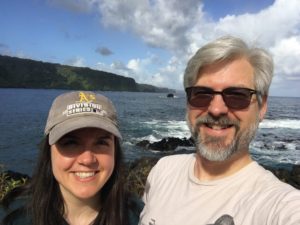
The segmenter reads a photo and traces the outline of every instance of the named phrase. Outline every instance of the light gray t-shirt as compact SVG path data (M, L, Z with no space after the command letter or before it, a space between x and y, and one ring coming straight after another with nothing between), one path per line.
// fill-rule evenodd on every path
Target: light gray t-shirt
M143 198L145 205L140 217L140 225L250 225L300 225L300 191L287 184L280 181L270 172L266 170L255 162L251 163L233 175L222 179L202 182L194 176L195 154L186 154L163 157L153 168L148 177L145 192Z

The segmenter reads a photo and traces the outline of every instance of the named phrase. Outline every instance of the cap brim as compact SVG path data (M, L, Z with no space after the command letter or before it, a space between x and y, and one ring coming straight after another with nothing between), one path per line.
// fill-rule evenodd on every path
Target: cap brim
M111 133L120 139L122 139L122 137L117 127L116 126L112 124L112 122L102 118L91 116L88 116L84 117L76 117L68 119L61 123L56 125L49 133L49 145L53 145L54 144L62 137L68 133L82 128L97 128L105 130Z

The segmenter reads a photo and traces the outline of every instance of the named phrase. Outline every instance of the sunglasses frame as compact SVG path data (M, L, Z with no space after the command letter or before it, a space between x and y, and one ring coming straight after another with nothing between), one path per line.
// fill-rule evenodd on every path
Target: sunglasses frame
M255 90L249 88L237 87L230 87L226 88L221 91L215 91L211 88L203 86L190 86L192 87L188 87L185 89L187 96L187 100L190 105L194 107L199 107L201 108L208 107L211 101L213 100L214 96L218 94L222 96L223 100L228 108L233 109L240 110L245 109L250 106L252 95L255 94L259 94L259 92ZM195 90L200 90L204 96L205 94L207 99L203 99L203 100L202 104L196 104L191 100L192 95ZM249 93L242 93L240 94L245 94L244 98L242 95L238 95L238 91L246 91ZM235 101L241 101L239 105L238 102L233 102ZM234 99L230 99L230 94L231 96Z

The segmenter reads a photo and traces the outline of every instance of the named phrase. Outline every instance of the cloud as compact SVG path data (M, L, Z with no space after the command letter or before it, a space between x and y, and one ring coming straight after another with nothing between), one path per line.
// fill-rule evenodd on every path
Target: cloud
M68 10L80 13L86 13L91 12L94 7L96 3L97 5L97 0L47 0L47 2L51 5L52 5L64 8Z
M275 76L271 87L271 91L276 95L280 95L299 96L300 76L300 67L299 63L300 53L300 36L294 36L292 37L286 38L278 41L270 50L274 56L275 70Z
M84 67L86 66L84 60L85 62L84 58L80 57L76 57L69 59L68 61L67 59L65 63L68 65L78 67Z
M109 49L105 47L98 47L95 51L101 55L104 56L108 56L113 54L113 52Z
M141 59L142 58L137 58L131 59L126 63L119 61L115 61L109 65L102 62L98 62L93 68L99 70L101 70L117 74L128 77L130 77L134 78L136 82L141 83L147 83L155 85L161 86L162 82L157 82L162 80L159 73L153 75L152 68L155 64L160 63L160 62L155 55L149 55L145 58ZM152 78L155 76L155 79Z
M129 77L133 77L132 75L133 71L129 68L123 62L119 61L114 61L114 62L110 64L106 64L102 62L98 62L95 64L96 65L91 67L94 69L109 72L120 75Z
M277 69L276 73L280 74L284 74L288 79L293 77L295 75L300 75L300 63L299 65L300 53L300 34L299 36L295 36L287 38L281 40L269 50L273 53L274 57L275 64L277 65L276 69Z
M143 39L145 43L151 46L167 49L171 51L181 52L189 44L186 35L191 26L195 21L197 19L201 20L201 10L198 10L201 4L199 6L199 0L188 0L184 1L172 0L167 1L163 0L147 1L149 0L130 0L126 1L112 0L100 0L98 5L102 18L102 22L105 26L114 27L132 32Z
M273 5L255 14L249 14L247 13L239 16L229 15L221 19L215 24L214 29L214 35L220 35L228 33L236 35L242 37L247 40L251 42L257 42L262 45L266 47L270 47L274 45L279 40L290 36L299 33L300 17L300 2L296 0L292 0L287 3L286 1L282 0L276 0Z
M155 84L182 89L182 76L186 63L199 47L220 36L229 34L241 37L251 44L263 47L270 51L274 56L275 68L274 86L280 83L282 88L284 84L291 84L290 81L299 82L300 70L297 62L299 58L300 28L300 0L275 0L273 4L256 12L233 15L229 15L219 18L204 11L205 1L193 0L182 1L178 0L129 0L125 1L113 0L47 0L53 4L78 12L97 12L103 26L130 32L138 37L151 47L163 49L171 55L169 60L165 60L163 65L155 64L150 56L144 59L136 57L123 63L116 61L110 65L98 64L100 66L133 77L138 81L148 82ZM109 55L109 51L105 51L98 47L97 52L103 55ZM151 63L157 66L156 70Z

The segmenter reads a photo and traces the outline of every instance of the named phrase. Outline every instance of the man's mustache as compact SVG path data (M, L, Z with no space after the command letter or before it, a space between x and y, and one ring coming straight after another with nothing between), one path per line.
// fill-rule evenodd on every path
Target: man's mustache
M240 122L238 120L234 120L230 119L226 116L217 117L213 117L210 115L205 115L207 116L199 117L196 120L195 128L196 127L198 127L204 124L216 125L223 126L233 126L237 128L235 129L239 129L240 127Z

